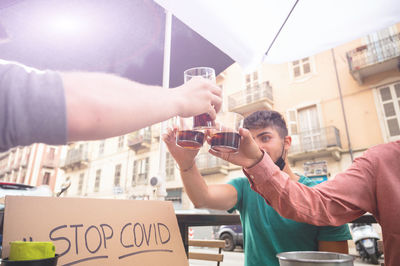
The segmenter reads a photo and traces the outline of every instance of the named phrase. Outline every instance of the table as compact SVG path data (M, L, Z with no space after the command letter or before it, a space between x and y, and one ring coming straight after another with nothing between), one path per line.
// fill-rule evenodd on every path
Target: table
M204 226L227 225L234 225L241 224L240 216L237 214L176 214L180 231L186 254L188 255L189 246L188 243L189 243L188 230L190 226ZM367 214L358 218L350 223L378 223L373 216L369 214Z

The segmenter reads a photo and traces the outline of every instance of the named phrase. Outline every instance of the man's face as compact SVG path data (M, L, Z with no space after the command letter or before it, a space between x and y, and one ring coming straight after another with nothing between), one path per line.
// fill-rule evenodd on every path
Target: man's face
M287 137L284 139L281 138L277 130L273 127L268 127L261 129L251 129L249 130L254 139L258 145L261 149L268 153L272 160L275 161L282 155L283 147L286 151L290 146L291 138Z

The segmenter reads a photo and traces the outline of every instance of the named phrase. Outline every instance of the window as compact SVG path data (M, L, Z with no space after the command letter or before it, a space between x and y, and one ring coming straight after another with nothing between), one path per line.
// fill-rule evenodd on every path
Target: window
M258 71L251 73L245 75L245 81L246 89L250 89L255 86L257 86L259 84Z
M174 209L181 209L182 207L182 188L179 188L175 189L167 189L167 195L165 199L167 201L172 201L173 205L174 205Z
M293 61L291 64L292 74L294 78L297 78L308 74L311 73L311 66L310 59L307 57L300 60Z
M124 136L119 136L118 141L118 149L119 149L123 148L124 144L125 136L123 135Z
M259 99L260 95L259 84L259 76L257 71L249 74L247 74L245 76L246 96L246 103L250 103Z
M133 184L144 184L146 183L148 179L149 165L149 158L144 158L146 159L143 159L135 161L134 166L134 177L135 183Z
M133 169L132 180L131 185L133 188L136 184L137 168L138 163L137 159L136 161L134 161Z
M378 92L380 102L380 106L383 116L384 123L385 127L385 131L389 141L400 139L400 82L399 82L378 89L379 93Z
M318 109L316 105L312 105L305 108L297 109L293 109L287 110L286 115L286 119L288 128L288 132L292 139L292 144L291 151L294 152L307 151L319 149L323 147L327 143L322 143L326 139L321 128L320 123Z
M151 137L151 127L147 127L140 129L138 132L139 136L143 137L144 140L149 140Z
M55 156L55 148L50 148L48 154L48 159L50 160L54 160Z
M99 153L98 154L99 156L103 154L104 152L105 144L105 140L101 140L103 141L100 141L99 148Z
M313 106L298 110L298 123L301 135L301 139L300 140L305 151L318 149L322 147L324 143L321 143L321 132L318 115L317 106Z
M83 189L84 177L84 173L81 173L79 177L78 190L78 194L81 195L82 195Z
M288 128L289 135L297 135L298 133L297 116L297 110L293 109L287 111L286 119Z
M45 172L43 177L42 184L45 185L49 185L50 181L50 172Z
M94 192L99 192L100 185L101 173L101 169L98 169L96 172L95 183Z
M115 166L114 182L114 186L120 186L121 169L121 164L119 164Z
M174 170L175 162L171 154L169 153L170 152L166 153L166 180L169 181L174 180Z

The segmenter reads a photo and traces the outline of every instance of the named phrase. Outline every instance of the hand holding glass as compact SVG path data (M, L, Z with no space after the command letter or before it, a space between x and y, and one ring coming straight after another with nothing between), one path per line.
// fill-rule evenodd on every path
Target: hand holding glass
M239 130L243 125L243 117L239 114L231 112L227 112L218 114L214 124L216 124L214 129L210 130L211 134L211 149L218 152L227 153L234 153L238 151L240 143L240 139Z
M200 76L206 79L213 80L211 81L215 82L215 73L214 69L206 67L195 67L197 68L192 68L185 71L184 72L184 81L185 83L192 79L193 77ZM206 129L213 128L215 124L214 125L214 120L206 113L204 113L193 117L193 128L196 129Z

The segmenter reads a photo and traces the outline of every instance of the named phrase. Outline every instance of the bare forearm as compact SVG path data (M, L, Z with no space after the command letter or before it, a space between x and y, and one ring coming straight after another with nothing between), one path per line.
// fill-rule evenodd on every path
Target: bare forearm
M206 183L198 170L196 164L190 170L183 172L181 170L181 176L184 187L187 194L190 199L196 208L207 208L208 187Z
M232 185L226 184L219 184L207 185L196 166L194 166L191 170L183 173L181 173L182 178L185 189L189 197L197 209L198 208L206 208L220 210L228 210L234 207L237 201L237 194L236 190Z
M159 87L143 85L120 77L109 74L97 73L62 73L65 90L67 110L68 134L69 141L91 139L100 139L125 134L155 123L165 120L176 115L179 107L178 100L170 90L164 89Z

